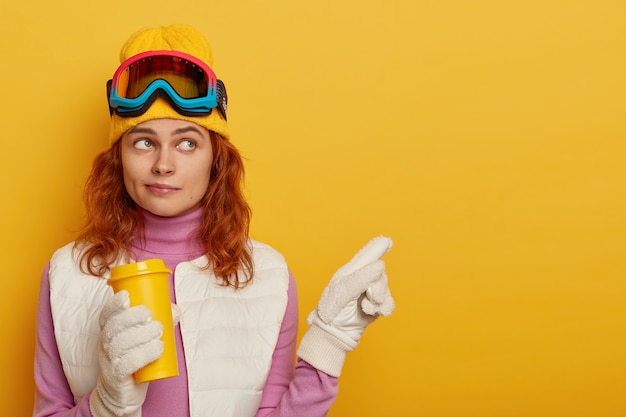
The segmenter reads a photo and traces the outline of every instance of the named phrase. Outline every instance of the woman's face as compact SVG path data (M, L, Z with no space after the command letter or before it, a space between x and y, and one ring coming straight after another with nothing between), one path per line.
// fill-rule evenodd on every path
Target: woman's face
M189 212L198 207L208 188L213 157L213 152L208 130L193 123L175 119L156 119L139 124L125 133L120 140L124 182L127 192L137 205L156 215L166 217L178 216Z

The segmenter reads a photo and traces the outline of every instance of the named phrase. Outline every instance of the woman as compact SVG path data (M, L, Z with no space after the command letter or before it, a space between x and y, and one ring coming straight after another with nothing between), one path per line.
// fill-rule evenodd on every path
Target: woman
M251 212L241 190L244 169L240 154L230 142L226 118L226 90L211 70L212 56L206 40L195 30L183 24L140 31L131 36L121 50L121 64L108 85L111 115L110 148L96 158L84 192L88 221L76 241L56 251L43 273L37 317L37 343L35 357L36 396L33 416L168 416L283 416L325 416L337 394L338 378L347 352L353 350L366 326L380 315L389 315L394 308L381 257L390 248L390 241L382 237L374 239L334 275L308 320L310 327L299 345L295 367L298 314L296 284L282 256L270 247L247 237ZM170 270L170 297L182 314L175 331L180 376L137 384L131 374L161 356L163 346L160 338L162 327L143 306L130 307L127 291L114 294L106 282L112 266L152 258L162 258Z

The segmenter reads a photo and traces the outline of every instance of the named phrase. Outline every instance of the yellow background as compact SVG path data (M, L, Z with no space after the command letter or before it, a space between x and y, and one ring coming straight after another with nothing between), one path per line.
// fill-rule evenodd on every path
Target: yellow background
M0 77L2 132L1 284L1 414L22 417L31 414L35 311L41 270L53 251L74 237L84 218L80 194L93 157L107 146L108 111L105 100L105 82L117 67L119 47L132 32L141 27L182 22L197 26L213 44L216 72L228 87L233 140L247 158L247 192L254 210L253 235L283 252L298 280L302 335L306 317L333 272L375 234L392 236L394 248L385 258L397 309L391 318L378 320L366 333L356 352L349 354L331 416L525 417L626 416L626 162L626 3L620 0L435 1L411 0L228 1L150 0L88 2L75 0L2 1L0 8Z

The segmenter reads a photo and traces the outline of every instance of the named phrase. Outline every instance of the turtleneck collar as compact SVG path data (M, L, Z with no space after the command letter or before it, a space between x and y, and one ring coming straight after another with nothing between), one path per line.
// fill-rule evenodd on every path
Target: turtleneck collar
M203 246L195 237L195 233L202 221L203 208L199 208L186 214L176 217L163 217L155 215L139 207L137 209L144 221L144 236L140 236L133 241L132 245L135 250L138 260L156 256L163 258L170 257L183 257L189 260L194 259L204 254L204 250Z

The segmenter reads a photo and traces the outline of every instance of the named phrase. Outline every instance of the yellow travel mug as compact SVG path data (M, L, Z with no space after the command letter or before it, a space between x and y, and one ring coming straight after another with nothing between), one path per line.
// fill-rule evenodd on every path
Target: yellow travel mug
M149 308L152 314L152 319L161 322L163 326L163 333L162 340L164 344L163 356L134 373L135 382L139 383L176 376L178 375L178 369L176 348L172 315L168 277L171 270L167 268L163 260L159 259L151 259L135 263L119 265L111 269L111 276L108 282L116 293L121 290L128 290L131 306L144 305Z

